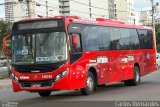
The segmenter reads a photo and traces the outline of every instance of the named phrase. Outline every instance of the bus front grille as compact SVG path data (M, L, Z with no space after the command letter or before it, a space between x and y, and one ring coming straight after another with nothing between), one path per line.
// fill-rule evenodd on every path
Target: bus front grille
M22 85L21 86L25 88L26 87L32 87L34 85L39 85L41 87L47 87L52 86L53 82L52 80L48 80L46 81L20 81L18 82Z

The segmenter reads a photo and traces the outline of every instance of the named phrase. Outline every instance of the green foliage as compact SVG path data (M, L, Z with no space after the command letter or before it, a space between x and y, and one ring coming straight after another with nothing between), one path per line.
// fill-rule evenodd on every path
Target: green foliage
M2 46L3 38L4 38L6 34L11 34L12 23L10 22L0 21L0 57L2 54Z
M156 40L157 48L157 52L160 52L160 24L156 25L156 29L155 27L156 33Z

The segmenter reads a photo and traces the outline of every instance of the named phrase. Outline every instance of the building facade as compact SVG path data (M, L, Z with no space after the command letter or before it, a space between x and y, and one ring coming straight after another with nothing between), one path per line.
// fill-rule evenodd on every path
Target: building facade
M5 0L5 20L8 21L13 22L14 20L14 12L13 14L14 1L12 0Z
M82 0L84 1L76 0L59 0L60 14L65 15L74 15L79 16L83 18L91 18L96 19L94 18L101 17L108 18L108 1L106 0Z
M65 16L74 15L79 16L84 19L90 19L90 18L94 19L98 17L109 18L108 4L108 0L81 0L83 1L77 0L53 0L55 1L47 0L49 1L35 0L33 3L33 0L32 1L32 16L37 17L41 17L39 18L46 17L50 17L58 15L67 15ZM18 2L18 0L7 0L4 2L15 2L13 3L9 3L5 5L5 13L6 21L10 21L12 22L17 21L22 19L27 18L28 15L27 4L25 0L22 1L24 2Z
M109 19L115 19L115 10L116 12L115 7L115 0L108 0L108 9Z
M150 12L148 11L141 11L140 14L140 21L141 25L151 25L152 21L152 17Z
M134 7L135 1L133 0L115 0L115 19L118 20L131 24L135 24L135 11Z
M24 9L24 7L20 2L19 4L18 0L5 0L5 21L13 22L16 21L23 19L27 17L27 14L26 5Z

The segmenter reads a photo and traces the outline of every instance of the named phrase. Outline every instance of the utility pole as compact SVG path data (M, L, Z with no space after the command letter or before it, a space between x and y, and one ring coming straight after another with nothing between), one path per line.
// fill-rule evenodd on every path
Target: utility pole
M155 14L156 12L160 12L160 8L159 10L160 6L159 8L159 3L156 3L156 5L154 5L154 0L150 0L150 1L152 5L152 26L155 34Z
M155 9L154 8L154 0L149 0L151 1L152 9L152 27L155 28L155 24L154 13Z
M28 18L32 18L33 16L33 12L34 14L33 10L33 6L32 2L33 4L32 0L27 0L26 3L27 1L28 14Z
M31 0L26 0L28 13L28 18L33 18L34 11L33 6L33 1ZM23 0L17 0L21 3L25 1Z
M46 1L46 17L48 17L48 1Z
M155 11L154 6L154 0L150 0L152 7L152 21L153 33L155 35L156 34L155 31L155 20L154 15ZM156 36L153 37L155 37L155 41L156 40Z

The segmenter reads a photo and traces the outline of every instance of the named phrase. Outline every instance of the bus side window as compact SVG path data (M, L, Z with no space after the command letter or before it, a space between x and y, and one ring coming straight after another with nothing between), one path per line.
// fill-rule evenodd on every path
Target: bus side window
M71 36L72 36L70 39L71 39L71 51L72 53L76 53L76 52L82 52L82 45L81 45L81 35L80 34L72 34ZM78 45L74 46L74 43L72 43L76 41L77 43L76 43ZM74 37L76 40L73 40ZM73 36L75 36L73 37Z

